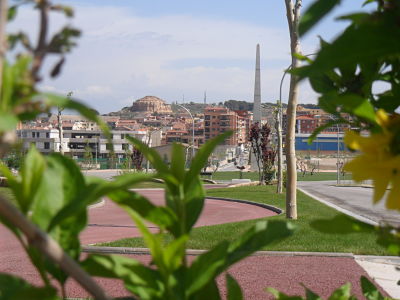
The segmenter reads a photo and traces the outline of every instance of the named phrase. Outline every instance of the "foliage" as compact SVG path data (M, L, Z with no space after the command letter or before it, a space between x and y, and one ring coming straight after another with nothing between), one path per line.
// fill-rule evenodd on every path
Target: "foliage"
M133 147L133 152L132 150L131 156L132 166L138 171L142 170L143 166L143 162L144 156L142 152L138 149L135 147Z
M224 106L234 111L240 110L247 111L251 111L253 110L253 106L254 104L250 102L235 100L229 100L224 102Z
M316 130L310 138L314 139L324 128L340 123L348 123L352 129L346 133L345 142L349 148L361 152L357 157L344 166L344 170L351 171L355 181L372 179L374 186L374 202L379 201L385 194L388 186L391 182L391 189L385 205L390 209L400 209L400 137L400 117L397 112L400 106L400 27L398 21L400 17L400 2L388 0L367 0L363 5L373 5L377 7L369 12L359 12L339 17L338 19L350 22L349 26L330 43L321 39L321 47L313 61L299 54L297 56L309 64L292 71L303 79L307 78L315 91L320 94L319 106L327 112L335 116L334 120ZM316 0L308 9L300 23L299 30L303 35L342 1L339 0ZM387 225L376 229L380 234L378 242L388 247L395 255L399 255L400 242L399 229ZM362 230L357 226L338 220L320 220L314 225L323 232L356 232ZM367 299L383 299L383 296L374 290L366 294ZM362 278L362 288L372 288L373 285ZM375 88L381 83L380 89ZM344 300L349 296L342 296Z
M275 175L275 166L276 150L272 146L270 140L271 129L267 122L260 127L258 122L251 126L250 130L249 139L251 146L252 152L256 161L259 172L259 179L260 183L264 182L270 185Z
M391 299L382 295L377 287L363 275L360 279L361 288L365 299L370 300L387 300ZM289 296L272 288L265 289L274 296L278 300L300 300L304 299L309 300L321 300L323 299L305 286L306 294L305 298L298 296ZM329 298L331 300L357 300L357 298L351 294L351 285L348 283L335 290Z
M93 158L92 149L89 144L89 141L87 141L84 150L84 162L87 168L91 168L91 166L93 162Z
M230 133L225 133L206 143L198 152L192 162L190 169L185 170L184 159L184 147L174 143L170 167L166 164L156 151L137 140L128 137L129 141L146 156L157 171L157 177L165 180L165 190L166 206L156 207L149 200L130 191L116 191L109 194L110 198L128 212L140 230L145 242L151 253L153 262L156 268L146 266L135 260L117 256L91 255L83 262L83 266L95 276L99 276L122 279L127 289L142 299L203 299L206 294L213 299L220 299L220 295L214 279L231 265L244 257L276 240L283 238L291 233L290 226L281 221L271 222L259 222L238 239L232 242L223 241L208 252L199 256L189 265L186 260L185 250L187 242L193 227L201 213L204 203L205 194L199 174L216 145L226 139ZM149 221L159 227L161 232L167 232L173 238L165 244L159 236L151 233L145 225L144 221ZM229 277L228 289L238 290L233 278Z

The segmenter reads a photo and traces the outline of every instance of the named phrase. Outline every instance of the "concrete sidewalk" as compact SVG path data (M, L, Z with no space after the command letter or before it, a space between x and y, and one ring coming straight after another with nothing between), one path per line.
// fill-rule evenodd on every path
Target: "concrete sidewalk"
M364 222L376 225L382 222L391 224L395 226L400 226L400 213L393 210L389 210L385 208L385 198L375 205L372 203L373 193L373 189L368 187L346 186L336 186L336 181L297 181L298 189L315 199L339 210L344 213L352 216Z
M386 209L384 200L374 205L372 201L373 195L373 188L349 186L336 186L336 181L307 181L299 182L298 183L298 189L313 198L323 203L359 220L376 226L380 223L388 223L395 226L400 226L400 213L396 211ZM396 299L400 299L400 287L397 283L400 278L400 272L397 270L400 266L400 258L378 256L359 256L355 255L354 259L368 274L372 278L392 297Z

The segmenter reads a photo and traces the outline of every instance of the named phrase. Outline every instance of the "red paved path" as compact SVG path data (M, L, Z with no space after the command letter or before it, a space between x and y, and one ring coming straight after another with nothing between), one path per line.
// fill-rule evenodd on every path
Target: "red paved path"
M245 292L246 299L267 299L271 298L262 290L267 286L271 286L291 294L299 294L303 293L301 282L324 297L328 296L332 291L346 282L351 282L354 287L354 293L361 298L359 283L359 277L366 274L363 270L354 260L347 258L309 257L276 257L256 256L248 258L234 266L230 271L240 282ZM104 207L89 210L89 228L82 233L82 243L85 244L113 240L125 237L137 236L137 230L133 227L124 227L133 225L126 213L112 203L107 201ZM41 284L40 280L34 267L29 263L28 259L16 239L4 226L0 225L0 272L12 273L22 277L35 284ZM197 226L201 226L269 216L275 214L262 208L234 202L228 202L216 200L207 200L205 208ZM122 285L114 280L99 279L99 281L113 297L127 295ZM87 295L81 288L71 281L68 286L68 296L73 297ZM163 192L153 190L142 192L156 203L161 202ZM144 262L149 262L149 255L133 256Z

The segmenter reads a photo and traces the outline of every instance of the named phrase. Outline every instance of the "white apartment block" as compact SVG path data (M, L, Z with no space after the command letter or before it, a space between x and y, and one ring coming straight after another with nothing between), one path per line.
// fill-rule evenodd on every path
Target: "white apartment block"
M91 127L84 130L63 130L62 147L65 155L68 155L74 158L82 158L87 150L84 149L88 146L91 148L93 157L102 158L108 158L112 148L111 145L100 130ZM33 143L41 153L46 154L60 151L60 142L58 129L33 128L17 130L17 135L23 144L24 149L28 149ZM128 150L132 151L133 147L125 137L129 136L136 138L152 147L161 146L162 131L154 131L150 133L146 130L128 131L115 130L111 132L112 136L112 142L115 154L120 158L124 157Z

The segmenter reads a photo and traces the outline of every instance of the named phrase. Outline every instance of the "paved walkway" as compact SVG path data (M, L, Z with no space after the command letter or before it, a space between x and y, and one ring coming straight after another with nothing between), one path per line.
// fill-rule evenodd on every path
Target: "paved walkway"
M376 225L377 223L384 222L400 226L400 213L397 211L385 209L384 199L375 205L372 203L373 189L368 187L344 186L336 186L336 181L298 181L298 188L302 191L316 199L329 205L341 209L344 213L348 213L356 217L363 217L362 221L366 221L372 224Z

